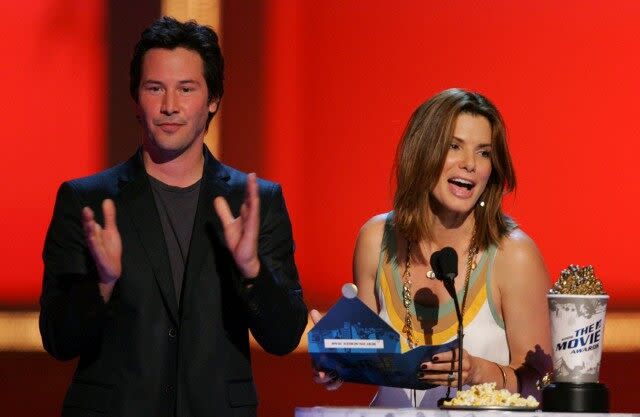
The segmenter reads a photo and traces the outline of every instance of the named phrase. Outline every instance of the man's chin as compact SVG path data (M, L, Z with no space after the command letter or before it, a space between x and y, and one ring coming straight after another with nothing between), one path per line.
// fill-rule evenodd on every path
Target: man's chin
M188 150L191 144L186 146L182 144L168 143L165 141L158 142L154 141L146 141L143 145L144 150L150 155L155 162L165 162L176 158Z

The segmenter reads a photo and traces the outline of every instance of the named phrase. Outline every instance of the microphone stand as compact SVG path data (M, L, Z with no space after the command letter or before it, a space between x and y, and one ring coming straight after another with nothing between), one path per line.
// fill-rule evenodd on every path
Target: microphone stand
M458 275L457 266L457 254L453 248L446 247L441 250L433 253L430 260L430 263L437 278L442 281L445 288L453 300L456 312L458 323L458 366L457 389L459 392L462 388L462 363L463 341L464 334L463 331L463 319L456 293L454 279ZM447 389L446 398L448 401L451 387L450 384ZM439 403L444 400L440 398Z
M458 357L458 368L457 389L459 392L462 388L462 365L463 343L463 339L464 335L463 330L463 319L456 294L453 279L447 278L444 282L445 286L448 291L452 296L454 303L455 308L458 321L458 346L459 350Z

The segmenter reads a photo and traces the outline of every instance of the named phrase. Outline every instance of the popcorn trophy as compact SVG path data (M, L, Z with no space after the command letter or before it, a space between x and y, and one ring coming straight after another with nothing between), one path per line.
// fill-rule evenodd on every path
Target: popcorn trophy
M542 394L542 409L546 411L567 412L609 412L609 399L607 387L598 381L604 336L605 313L609 296L604 293L601 282L596 278L591 266L582 267L571 265L562 271L560 278L547 295L550 318L551 336L553 351L553 375L549 384L544 387Z

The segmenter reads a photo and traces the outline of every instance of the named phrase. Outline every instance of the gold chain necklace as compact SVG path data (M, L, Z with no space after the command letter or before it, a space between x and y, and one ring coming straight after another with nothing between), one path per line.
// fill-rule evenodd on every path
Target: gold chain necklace
M407 249L407 253L404 272L402 277L403 279L403 304L405 308L405 312L404 325L402 331L406 336L409 348L412 349L415 347L415 340L413 334L413 330L411 308L412 303L411 290L411 275L410 270L411 264L410 260L411 256L412 242L408 240ZM472 272L476 267L474 260L478 250L473 239L469 246L468 254L467 258L463 298L461 308L461 315L464 316L464 314L470 278Z

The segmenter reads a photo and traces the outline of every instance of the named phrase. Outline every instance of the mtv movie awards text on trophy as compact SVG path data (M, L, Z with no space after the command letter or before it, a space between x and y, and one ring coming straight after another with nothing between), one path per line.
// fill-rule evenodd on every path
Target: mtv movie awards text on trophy
M582 327L574 331L572 335L567 337L563 338L561 343L556 343L556 351L559 351L571 349L571 353L579 353L589 351L598 348L601 339L602 325L602 320L597 320L596 322L584 327Z

